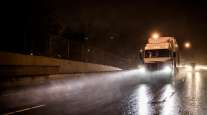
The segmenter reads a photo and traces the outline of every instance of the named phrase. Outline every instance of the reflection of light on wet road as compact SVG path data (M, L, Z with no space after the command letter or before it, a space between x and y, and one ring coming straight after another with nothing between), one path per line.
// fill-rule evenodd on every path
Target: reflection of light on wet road
M150 108L151 108L149 103L151 99L151 94L150 96L149 88L148 86L143 84L144 85L141 85L139 86L137 91L138 95L137 97L138 109L138 114L141 115L149 115L151 112Z
M182 69L180 68L185 68L183 69L187 72L200 71L206 71L207 69L207 65L194 65L196 66L190 65L179 65L176 67Z
M163 92L160 99L160 102L164 102L161 105L161 115L178 115L179 113L179 104L180 102L174 87L170 84L168 84L164 86L162 90L163 90Z
M207 90L207 85L203 83L207 82L206 73L202 71L185 72L187 71L178 71L183 73L179 73L180 81L176 79L170 83L165 79L168 77L166 73L160 71L156 72L149 72L142 68L137 69L117 72L89 74L71 75L54 75L50 76L51 80L49 79L39 86L33 86L26 88L19 89L13 92L6 93L1 96L0 105L4 104L4 109L0 108L4 113L12 113L6 108L10 108L16 112L26 112L24 114L82 114L121 115L119 114L128 115L180 115L205 115L207 108L206 101ZM39 106L29 107L31 105L41 105ZM41 104L48 105L42 108Z
M127 115L151 115L152 113L152 109L150 101L151 101L152 97L151 93L150 88L149 86L145 84L142 84L138 86L136 90L134 90L132 95L129 98L128 102L129 102L127 106Z
M198 98L200 97L201 91L200 93L202 83L201 80L201 74L198 72L193 73L189 72L188 71L186 78L187 97Z
M185 96L187 100L184 100L189 104L186 104L187 109L189 109L192 113L197 114L199 113L199 110L201 102L201 96L202 92L201 91L202 85L202 81L200 72L188 72L186 77L186 81L185 86L186 84L186 96Z
M192 72L187 72L186 81L186 83L187 87L186 85L187 91L186 89L187 93L186 91L187 97L188 97L192 95L192 93L191 95L193 80L192 82L193 77Z
M203 70L207 70L207 66L205 65L196 65L195 70L199 70L197 71Z
M201 84L202 86L201 78L201 74L198 72L196 72L195 75L195 97L198 98L200 97L201 93Z
M199 112L199 110L201 102L201 88L202 84L201 80L201 76L199 72L196 72L195 75L195 89L194 94L195 92L194 96L195 100L194 101L195 107L194 108L197 115Z

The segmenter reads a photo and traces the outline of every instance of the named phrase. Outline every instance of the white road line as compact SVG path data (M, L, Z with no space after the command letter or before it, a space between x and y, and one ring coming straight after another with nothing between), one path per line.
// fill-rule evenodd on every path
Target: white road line
M29 110L38 108L46 106L47 105L41 104L43 105L34 106L32 107L19 110L12 112L2 114L4 115L9 115L22 112L27 111Z

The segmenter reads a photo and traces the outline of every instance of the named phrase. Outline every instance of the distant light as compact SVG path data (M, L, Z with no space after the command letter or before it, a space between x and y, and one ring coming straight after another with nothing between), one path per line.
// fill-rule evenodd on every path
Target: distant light
M141 49L138 51L141 53L144 51Z
M109 39L112 40L116 38L114 36L110 36Z
M176 44L175 47L178 48L178 44Z
M153 33L152 36L153 39L157 39L161 36L157 33Z
M188 49L191 48L191 43L190 42L186 42L185 44L184 42L184 47Z

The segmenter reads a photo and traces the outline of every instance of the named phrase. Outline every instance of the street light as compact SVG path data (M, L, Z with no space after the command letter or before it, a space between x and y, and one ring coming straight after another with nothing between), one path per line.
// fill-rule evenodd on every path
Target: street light
M187 49L191 48L191 43L190 42L186 42L185 44L184 42L184 47Z

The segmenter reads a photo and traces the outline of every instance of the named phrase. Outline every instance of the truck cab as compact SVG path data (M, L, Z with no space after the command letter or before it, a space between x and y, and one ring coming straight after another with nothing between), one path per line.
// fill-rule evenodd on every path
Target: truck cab
M159 37L155 38L151 37L152 38L149 38L144 48L143 60L144 64L147 69L147 70L152 71L163 71L168 72L172 74L176 73L176 64L180 62L179 61L178 46L174 37Z

